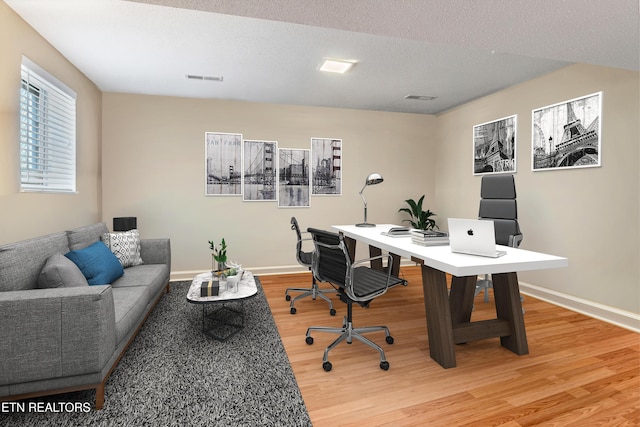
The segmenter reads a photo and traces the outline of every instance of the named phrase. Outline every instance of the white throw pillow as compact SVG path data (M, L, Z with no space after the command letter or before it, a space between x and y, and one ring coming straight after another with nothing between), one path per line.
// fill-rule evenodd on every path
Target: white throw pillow
M123 267L129 267L143 264L141 256L139 233L137 229L121 232L103 233L102 240L105 244L116 256Z

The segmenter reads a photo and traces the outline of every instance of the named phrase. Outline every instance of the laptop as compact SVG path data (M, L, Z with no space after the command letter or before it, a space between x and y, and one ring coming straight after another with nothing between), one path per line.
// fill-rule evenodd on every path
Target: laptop
M452 252L496 258L505 255L507 251L497 251L495 240L494 222L489 220L449 218L448 221L450 247Z

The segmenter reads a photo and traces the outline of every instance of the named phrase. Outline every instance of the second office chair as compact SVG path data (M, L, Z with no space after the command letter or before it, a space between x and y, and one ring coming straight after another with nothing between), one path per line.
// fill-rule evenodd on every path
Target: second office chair
M290 306L290 313L295 314L297 310L294 305L297 300L310 296L314 301L318 296L329 303L330 311L330 315L334 316L337 311L333 308L332 301L324 294L329 293L336 293L336 289L320 289L317 282L315 275L312 278L312 284L310 288L288 288L285 293L286 301L291 301ZM291 229L295 231L297 236L296 253L296 258L299 264L303 265L311 270L313 253L313 250L309 251L305 251L303 247L303 241L311 241L311 238L304 238L295 217L291 217ZM292 299L289 293L292 292L302 292L301 294Z

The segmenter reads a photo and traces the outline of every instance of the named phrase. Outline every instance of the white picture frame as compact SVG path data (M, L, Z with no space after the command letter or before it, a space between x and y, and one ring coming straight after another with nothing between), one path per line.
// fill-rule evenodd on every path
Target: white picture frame
M277 199L279 208L291 208L310 207L310 175L309 171L310 149L302 149L278 148L278 192Z
M503 173L516 173L517 127L517 115L510 116L473 126L473 175L481 175Z
M598 167L602 166L601 153L601 130L602 92L597 92L585 96L564 101L548 106L532 110L532 154L531 167L533 171L542 171L566 169Z
M336 138L311 138L311 194L314 196L342 196L342 139Z
M277 201L277 195L278 141L252 140L243 140L242 167L242 189L243 201Z
M242 189L241 179L242 147L242 142L243 138L242 134L233 133L205 132L205 196L219 196L217 195L229 196L241 195Z

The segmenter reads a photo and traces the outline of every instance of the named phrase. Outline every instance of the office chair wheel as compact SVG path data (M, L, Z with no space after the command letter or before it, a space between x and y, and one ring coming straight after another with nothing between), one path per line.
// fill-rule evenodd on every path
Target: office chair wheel
M286 295L285 298L286 301L290 301L291 300L291 296L290 295Z
M394 342L394 338L390 336L387 336L386 338L386 342L389 344L393 344Z
M381 369L386 371L388 370L390 365L389 364L387 361L383 361L381 362L380 363L380 367Z
M332 367L332 365L331 363L327 361L328 362L323 362L323 366L322 364L323 369L327 372L331 371Z
M307 337L306 337L305 341L308 345L312 345L314 341L313 337L309 336Z
M330 314L331 316L335 316L336 314L336 310L332 308L331 310L330 308Z
M292 314L296 314L296 309L295 307L291 307L290 309L290 313Z

